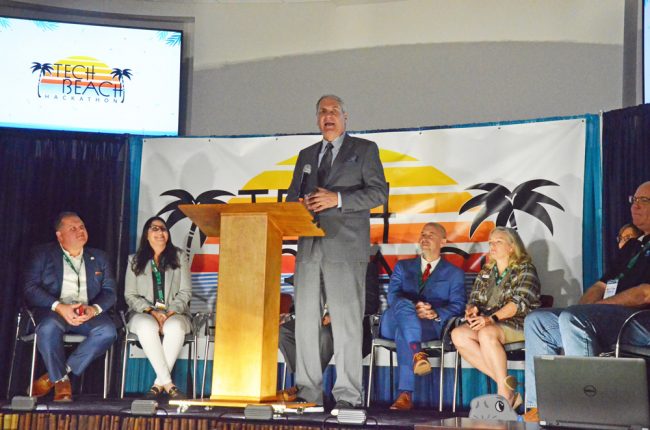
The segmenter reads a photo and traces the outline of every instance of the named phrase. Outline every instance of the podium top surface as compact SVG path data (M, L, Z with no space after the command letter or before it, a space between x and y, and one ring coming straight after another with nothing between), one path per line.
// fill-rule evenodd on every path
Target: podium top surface
M279 229L283 236L325 236L324 231L316 226L309 211L300 202L280 202L276 203L244 203L222 204L203 204L197 205L193 204L179 205L180 209L209 237L220 237L221 216L243 216L264 214L268 216L272 223Z

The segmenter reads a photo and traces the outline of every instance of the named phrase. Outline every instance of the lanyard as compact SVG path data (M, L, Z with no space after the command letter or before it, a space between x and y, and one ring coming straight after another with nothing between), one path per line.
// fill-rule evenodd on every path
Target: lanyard
M164 289L162 283L162 276L154 260L155 259L151 259L151 264L152 270L155 280L155 286L156 298L159 303L164 303Z
M623 271L615 278L617 281L623 278L626 272L628 272L634 267L638 260L641 255L642 254L649 249L650 249L650 241L649 241L641 248L639 252L632 257L628 263L625 270Z
M499 275L497 265L496 267L496 263L494 267L495 277L495 282L497 287L500 286L501 282L507 277L509 269L508 267L504 270L503 274Z
M81 289L80 274L82 268L84 264L84 261L82 257L81 262L79 269L76 269L73 263L68 256L64 253L63 254L64 259L77 276L77 284L78 288L77 295L77 300L79 300L80 290Z

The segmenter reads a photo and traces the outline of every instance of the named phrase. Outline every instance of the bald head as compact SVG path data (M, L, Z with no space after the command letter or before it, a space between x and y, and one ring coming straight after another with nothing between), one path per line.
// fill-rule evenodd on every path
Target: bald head
M638 187L634 195L634 200L630 207L633 223L646 234L650 234L650 181L646 181Z

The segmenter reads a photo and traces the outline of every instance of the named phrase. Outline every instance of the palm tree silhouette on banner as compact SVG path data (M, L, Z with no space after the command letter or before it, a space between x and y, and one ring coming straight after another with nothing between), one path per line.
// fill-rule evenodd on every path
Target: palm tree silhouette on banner
M37 93L39 98L41 97L40 92L40 85L42 77L46 74L51 75L53 68L51 63L44 63L42 64L37 62L33 62L31 67L32 73L39 71L39 74L37 86Z
M502 185L494 183L481 183L470 186L466 190L481 190L486 192L470 199L460 208L459 215L475 207L483 206L476 215L470 227L470 238L481 223L494 213L498 214L495 224L499 226L509 226L513 229L517 229L515 210L519 210L529 214L540 220L549 230L553 235L553 224L550 216L542 204L547 204L564 211L564 209L556 200L533 190L543 186L559 186L550 180L536 179L519 184L512 192Z
M182 204L225 204L227 203L217 198L223 196L232 196L235 194L222 190L211 190L202 193L195 198L187 191L180 189L164 191L160 196L172 196L179 199L168 204L156 214L158 216L171 211L166 221L168 228L170 228L182 219L186 218L186 215L182 212L178 206ZM185 252L189 259L192 242L195 236L196 224L191 223L190 230L187 238ZM200 246L203 246L207 237L203 232L199 230L200 238Z
M112 71L111 75L115 78L119 78L122 95L122 98L121 103L124 103L125 95L124 81L124 77L128 78L130 80L132 76L132 72L131 69L125 69L113 68Z

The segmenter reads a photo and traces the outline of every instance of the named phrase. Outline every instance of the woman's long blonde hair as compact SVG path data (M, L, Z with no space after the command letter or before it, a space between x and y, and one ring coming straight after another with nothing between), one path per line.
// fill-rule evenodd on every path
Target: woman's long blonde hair
M508 267L514 267L531 262L531 258L526 249L521 238L515 229L499 226L497 226L490 232L489 239L497 232L501 232L506 238L507 243L513 247L513 251L509 258ZM488 253L485 269L492 269L496 263L496 261L492 259Z

